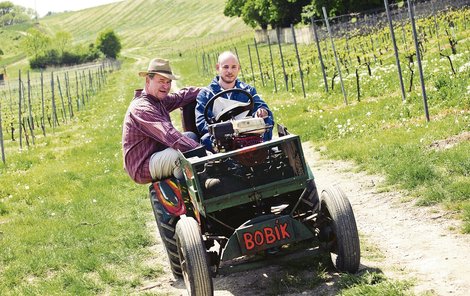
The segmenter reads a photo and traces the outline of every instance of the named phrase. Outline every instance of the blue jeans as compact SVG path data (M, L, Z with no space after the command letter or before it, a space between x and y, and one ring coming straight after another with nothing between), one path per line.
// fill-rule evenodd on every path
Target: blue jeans
M214 149L212 145L212 136L208 133L207 133L203 135L200 140L201 144L203 144L204 145L206 150L211 152L214 153L215 153Z
M188 131L187 132L183 132L182 134L187 137L188 137L197 142L199 142L200 139L199 138L194 132Z

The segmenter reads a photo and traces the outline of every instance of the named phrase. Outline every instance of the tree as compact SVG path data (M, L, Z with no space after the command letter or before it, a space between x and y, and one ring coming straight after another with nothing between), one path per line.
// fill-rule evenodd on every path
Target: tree
M42 53L47 49L50 44L50 40L49 36L48 36L37 29L33 28L30 28L27 32L27 33L26 37L22 40L22 45L25 49L26 53L30 56L38 57L38 55Z
M308 21L312 15L319 17L323 17L322 7L325 7L329 16L332 16L367 10L369 9L383 7L383 0L227 0L224 10L224 15L231 17L241 17L245 23L253 27L258 26L265 30L269 24L272 28L281 27L287 27L291 24L296 24L302 21L302 17ZM389 0L390 4L397 1Z
M97 48L103 53L106 57L115 59L118 56L121 49L121 43L119 37L115 34L113 30L109 29L106 30L101 32L98 37L96 43Z
M232 0L228 0L224 10L224 15L232 17L241 17L245 23L253 27L259 26L263 29L266 29L269 25L274 28L277 27L286 27L291 25L289 24L296 24L301 21L301 15L302 9L305 5L309 4L311 0Z
M304 14L316 15L316 17L323 18L322 6L323 8L324 6L329 16L336 16L356 12L360 12L366 10L377 8L383 8L384 3L383 0L311 0L310 4L304 7ZM390 0L389 3L392 3L396 1Z
M257 0L246 0L248 1L240 0L228 0L224 9L224 15L231 17L242 17L243 21L248 25L254 28L259 25L262 29L266 29L269 23L269 15L266 10L265 1Z
M271 26L276 27L288 27L292 24L297 24L302 20L301 17L302 10L305 5L309 4L311 0L271 0L273 4L274 10L271 15Z
M14 6L15 5L11 2L8 1L4 2L0 2L0 23L2 26L6 26L12 24L12 17L11 12L13 12Z
M71 33L64 31L60 31L55 34L53 41L54 47L58 50L61 55L69 48L72 43L72 37Z
M11 13L13 10L15 5L11 2L10 1L6 1L4 2L0 2L0 16L2 16Z
M5 26L12 25L18 23L22 23L31 21L32 17L35 15L34 10L25 8L21 6L15 5L9 1L0 2L0 26Z

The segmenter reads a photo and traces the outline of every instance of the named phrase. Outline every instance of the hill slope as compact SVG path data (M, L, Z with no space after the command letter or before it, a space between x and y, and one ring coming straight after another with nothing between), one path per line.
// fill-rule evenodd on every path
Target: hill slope
M199 1L185 0L128 0L78 11L58 14L46 17L40 20L41 25L45 26L52 32L64 30L72 33L76 41L81 42L95 41L97 33L107 28L112 28L122 39L124 48L135 47L143 47L147 48L157 46L167 47L171 43L191 40L212 35L237 32L247 30L247 26L238 18L230 18L223 16L224 1L214 0Z

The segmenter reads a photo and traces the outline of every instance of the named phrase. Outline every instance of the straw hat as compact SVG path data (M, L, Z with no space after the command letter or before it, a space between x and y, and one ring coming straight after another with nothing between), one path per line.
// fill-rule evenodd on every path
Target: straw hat
M143 71L139 72L139 76L145 77L148 74L157 74L165 77L172 80L176 80L179 79L179 76L174 75L169 64L169 61L164 59L156 58L150 61L147 71Z

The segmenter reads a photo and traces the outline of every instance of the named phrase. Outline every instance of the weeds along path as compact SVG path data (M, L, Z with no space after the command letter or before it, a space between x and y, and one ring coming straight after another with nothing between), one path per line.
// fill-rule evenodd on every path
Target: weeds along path
M391 280L411 280L416 285L411 289L418 295L442 295L465 296L470 290L470 237L457 234L454 229L459 229L460 225L437 208L416 207L410 202L402 202L406 197L403 193L393 191L379 192L383 177L353 172L354 166L347 162L322 159L309 143L304 143L304 153L315 177L319 190L334 184L340 186L349 198L353 207L361 239L362 254L361 261L361 269L382 272ZM225 275L219 275L214 280L215 296L239 295L250 296L266 294L284 269L274 260L284 260L276 257L271 264ZM155 234L157 243L152 249L156 263L164 264L165 274L142 287L143 291L156 291L173 295L187 295L183 280L175 280L171 273L162 243L156 231L155 221L148 224L150 230ZM341 291L336 282L339 276L331 271L325 279L311 290L289 293L282 295L338 295ZM302 278L311 280L315 275L306 273Z
M470 288L470 237L456 233L460 226L459 222L452 220L449 214L435 207L415 207L412 201L402 202L407 197L400 192L379 192L379 184L382 180L382 177L352 172L354 166L346 162L326 160L322 160L309 144L306 143L304 152L315 176L317 185L320 189L327 184L336 183L340 186L349 198L353 207L361 238L378 247L384 256L383 262L372 262L373 266L369 266L366 260L361 261L364 266L380 268L389 278L416 279L415 292L420 293L426 291L433 292L438 295L468 295Z

